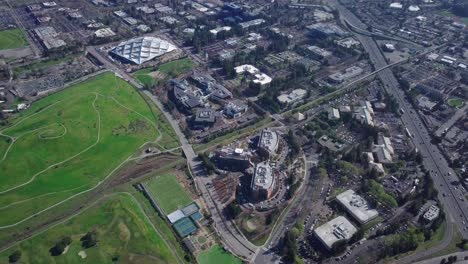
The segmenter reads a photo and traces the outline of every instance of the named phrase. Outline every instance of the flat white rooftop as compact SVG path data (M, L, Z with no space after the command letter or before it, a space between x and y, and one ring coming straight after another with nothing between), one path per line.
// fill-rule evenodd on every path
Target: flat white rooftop
M348 190L336 196L337 201L361 224L364 224L368 222L378 216L378 212L374 209L370 209L366 200L362 197L357 194L352 190Z
M356 227L349 222L344 216L339 216L320 226L314 230L314 233L325 246L329 249L331 249L334 243L340 240L346 239L347 240L351 238L357 231Z

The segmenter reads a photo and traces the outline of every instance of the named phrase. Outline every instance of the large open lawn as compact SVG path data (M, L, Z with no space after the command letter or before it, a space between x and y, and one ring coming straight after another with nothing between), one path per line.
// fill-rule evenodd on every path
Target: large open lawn
M192 200L186 190L184 190L174 175L166 174L168 175L159 175L154 177L145 183L151 193L154 199L156 199L159 206L163 209L166 214L169 214L178 209L190 204Z
M148 220L134 198L128 194L117 194L101 204L96 205L86 210L79 215L11 248L0 254L0 263L8 263L8 256L18 249L21 253L20 263L177 263L177 259ZM48 250L64 237L70 237L72 241L66 253L58 256L51 256ZM97 245L87 249L83 248L80 239L89 231L97 231Z
M458 98L451 98L453 99L449 99L447 102L451 107L456 108L461 108L464 104L463 100Z
M159 126L159 118L135 89L112 73L105 73L38 101L30 108L11 120L8 127L0 127L0 199L0 228L28 220L33 214L52 208L60 202L65 202L75 195L95 187L108 177L120 166L140 147L145 143L158 141L161 137Z
M139 70L133 73L134 77L137 79L143 84L148 87L167 81L168 79L176 77L191 70L193 67L193 63L188 57L183 59L177 60L162 64L156 69L148 68Z
M199 264L216 264L220 263L227 264L238 264L242 263L241 261L218 245L216 245L209 250L202 252L197 256L197 260Z
M15 29L9 29L1 31L0 32L0 50L7 49L20 48L28 45L28 43L25 37L23 32L19 29L17 28L13 28Z

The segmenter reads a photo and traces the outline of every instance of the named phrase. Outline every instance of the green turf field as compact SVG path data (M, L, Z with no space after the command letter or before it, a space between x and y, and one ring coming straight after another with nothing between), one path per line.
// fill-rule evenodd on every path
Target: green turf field
M0 263L8 263L8 256L18 249L21 253L20 263L178 263L176 258L165 243L154 229L133 197L127 194L117 194L103 203L87 209L79 215L11 248L0 254ZM73 239L66 253L59 256L51 256L49 250L58 241L66 236ZM83 248L80 239L89 231L97 231L97 245L87 249ZM86 256L83 260L82 256Z
M152 70L151 68L145 68L147 69L138 70L132 75L144 85L148 87L150 87L156 84L156 80L149 74L153 71Z
M9 29L1 31L0 32L0 50L7 49L20 48L28 45L28 43L25 37L23 32L19 29L17 28L13 28L15 29Z
M188 205L192 202L191 198L186 191L185 191L177 180L175 176L171 175L158 175L149 180L146 184L154 199L156 199L159 206L163 209L166 214L169 214L176 210Z
M161 134L157 124L161 122L137 91L127 83L110 72L98 76L40 100L35 103L27 110L11 121L11 125L6 128L0 128L0 190L0 227L17 223L76 194L90 189L109 176L131 156L133 152L145 143L158 141Z
M460 108L462 107L464 103L462 99L456 98L452 98L454 99L449 99L447 102L450 106L456 108Z
M151 68L142 69L137 71L133 73L133 76L146 86L150 87L157 84L161 82L167 81L167 79L174 78L178 76L191 70L194 65L192 61L188 58L172 61L161 65L155 70ZM156 79L150 74L156 71L162 73L165 77L165 79Z
M225 251L221 246L217 245L213 247L210 250L202 252L197 256L197 260L199 264L216 264L220 263L227 264L238 264L242 263L241 261L231 254Z

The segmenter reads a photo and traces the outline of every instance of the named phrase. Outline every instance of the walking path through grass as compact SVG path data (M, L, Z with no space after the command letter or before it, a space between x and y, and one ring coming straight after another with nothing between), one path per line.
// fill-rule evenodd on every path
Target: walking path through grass
M131 158L136 150L149 143L156 143L163 137L158 123L162 121L150 108L139 93L131 86L111 73L105 73L36 102L32 107L11 121L12 125L0 130L0 137L6 137L9 143L0 145L0 169L3 173L0 177L0 211L5 217L0 218L0 229L15 226L70 200L77 196L95 189ZM49 136L44 138L44 133Z

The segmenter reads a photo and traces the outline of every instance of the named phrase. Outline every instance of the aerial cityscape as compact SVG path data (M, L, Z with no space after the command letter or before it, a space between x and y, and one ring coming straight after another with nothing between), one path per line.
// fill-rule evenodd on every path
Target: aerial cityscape
M437 264L468 263L468 0L51 0L5 0L0 2L0 263L174 263L178 264L359 263Z

